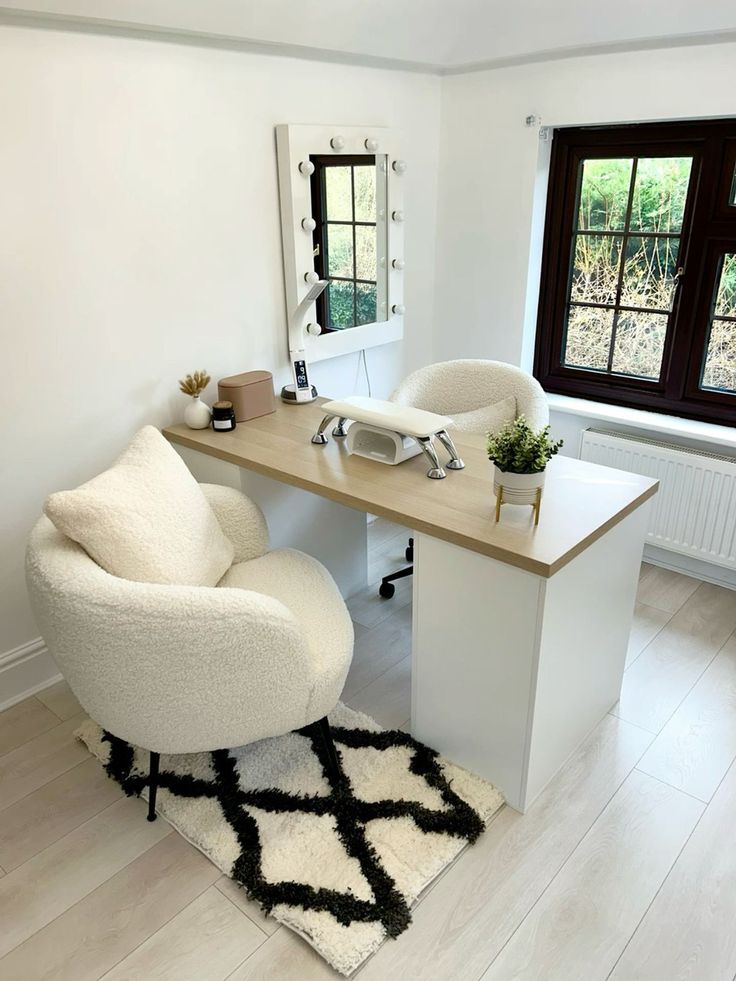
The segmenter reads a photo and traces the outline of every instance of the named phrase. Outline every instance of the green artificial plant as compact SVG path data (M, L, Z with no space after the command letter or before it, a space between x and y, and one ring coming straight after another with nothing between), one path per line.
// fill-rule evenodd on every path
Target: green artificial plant
M532 474L544 471L550 458L556 454L563 445L563 440L555 441L549 439L550 425L535 432L529 425L523 415L508 423L498 434L488 433L487 450L489 459L503 472L519 474Z

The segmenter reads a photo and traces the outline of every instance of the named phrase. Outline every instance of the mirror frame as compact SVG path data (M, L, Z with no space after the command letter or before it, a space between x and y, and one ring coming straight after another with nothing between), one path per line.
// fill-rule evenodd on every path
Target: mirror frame
M276 130L285 289L290 348L303 349L309 361L314 362L400 340L403 336L403 284L404 234L403 222L394 220L394 213L403 213L403 184L406 177L394 170L392 164L398 157L396 132L385 127L347 126L279 125ZM295 312L311 287L304 276L314 270L312 233L302 228L302 220L312 217L310 175L301 173L299 165L314 155L377 156L377 165L383 155L386 163L385 255L377 257L385 271L387 320L314 336L306 333L306 324L317 320L314 302L300 324L295 322ZM333 148L331 141L340 136L345 143L338 149ZM402 263L402 269L393 268L394 259ZM375 141L373 149L366 148L366 141ZM395 313L393 307L399 307L402 312Z

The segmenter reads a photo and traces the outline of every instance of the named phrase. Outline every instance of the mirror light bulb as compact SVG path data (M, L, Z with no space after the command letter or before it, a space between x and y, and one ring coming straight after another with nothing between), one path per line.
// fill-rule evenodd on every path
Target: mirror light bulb
M322 330L321 325L317 323L311 322L306 325L306 333L312 336L317 336L321 335Z
M316 227L316 222L312 217L307 217L302 220L301 225L303 229L307 232L313 232Z
M379 144L377 140L373 138L367 138L364 142L365 149L371 153L375 152L378 148Z
M299 163L299 170L303 176L307 177L312 175L314 173L315 167L313 163L309 160L306 160Z
M333 150L339 151L343 149L345 145L345 138L339 135L334 137L330 141L330 145Z
M311 285L313 285L319 282L319 276L316 271L313 270L305 273L304 278L305 282Z
M394 304L392 307L392 312L396 315L403 315L405 312L405 306L402 304Z
M400 223L404 221L405 217L403 210L396 210L392 212L392 218L394 222Z
M399 258L395 258L397 259L392 260L392 267L396 270L400 271L404 269L405 265L404 260Z
M392 164L392 168L397 175L402 175L406 172L407 166L406 162L403 160L394 160Z

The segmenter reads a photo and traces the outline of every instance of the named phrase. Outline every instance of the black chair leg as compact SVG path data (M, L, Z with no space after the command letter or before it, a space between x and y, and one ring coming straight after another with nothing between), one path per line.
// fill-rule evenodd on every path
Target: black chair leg
M158 785L159 769L159 764L160 758L159 753L151 751L150 754L149 777L149 796L147 820L150 822L156 820L156 812L155 808Z
M326 753L327 765L331 783L334 789L338 788L344 781L339 759L332 735L327 717L324 717L315 724L318 726L321 739Z

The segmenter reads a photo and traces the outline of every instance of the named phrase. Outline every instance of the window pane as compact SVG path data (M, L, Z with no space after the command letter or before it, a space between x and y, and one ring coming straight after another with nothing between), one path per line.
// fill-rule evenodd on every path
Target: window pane
M629 194L633 159L608 159L604 160L588 159L583 162L578 215L578 228L596 230L624 230Z
M714 306L715 316L711 323L701 382L701 387L723 391L736 394L736 321L719 319L723 317L736 318L736 253L726 253L723 257Z
M702 388L715 389L736 395L736 322L716 319L712 321L701 384Z
M331 221L353 221L352 196L351 167L347 166L326 166L324 170L325 179L327 219Z
M354 278L353 253L353 230L351 225L336 225L327 225L327 264L329 277Z
M736 317L736 253L727 253L724 257L716 295L715 316L726 317Z
M634 230L657 232L679 232L681 229L692 164L692 157L669 157L665 158L639 158L634 188L630 228Z
M335 329L342 329L354 326L354 284L350 282L333 281L328 285L329 327Z
M615 303L623 237L585 234L576 236L575 249L570 299L576 302L610 304Z
M612 366L614 372L655 380L659 380L668 320L668 315L625 311L620 313L617 325Z
M376 222L376 166L360 166L354 168L355 196L355 220Z
M372 284L357 283L356 288L357 325L372 323L376 322L377 317L376 296L376 286Z
M679 239L661 238L645 238L633 237L627 240L621 300L622 305L670 310L674 293L677 252L679 248Z
M604 371L607 369L613 322L613 311L593 307L571 306L569 309L564 359L564 365L572 367L581 367Z
M375 281L377 277L376 238L376 226L370 225L368 226L356 226L356 278Z

